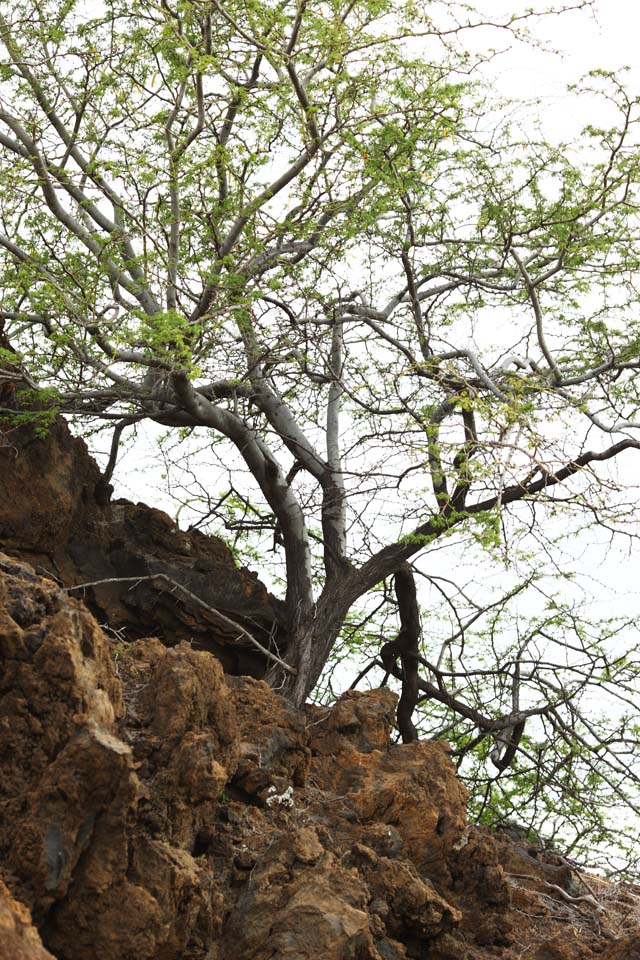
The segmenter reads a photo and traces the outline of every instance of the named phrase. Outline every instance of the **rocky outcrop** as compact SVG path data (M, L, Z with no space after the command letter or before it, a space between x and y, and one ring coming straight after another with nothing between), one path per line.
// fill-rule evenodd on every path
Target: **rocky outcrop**
M348 693L331 709L292 710L261 680L225 677L217 659L183 642L169 648L152 636L127 644L106 636L84 606L27 565L3 555L0 562L0 869L13 901L0 885L0 960L259 960L399 960L428 957L432 960L586 960L634 960L639 946L638 891L584 879L559 855L466 824L465 795L442 743L392 744L390 737L395 698L388 690ZM29 921L29 909L42 938L43 948Z
M0 960L56 960L43 946L39 935L32 923L30 914L24 905L16 902L11 896L5 884L0 879Z
M315 720L310 746L313 752L312 773L316 780L336 795L350 795L353 812L365 827L365 836L370 846L380 854L403 851L422 873L434 880L450 884L449 858L466 827L466 792L462 783L453 777L447 746L443 742L427 741L389 748L394 714L395 696L385 689L371 691L367 696L355 691L348 691L331 711L326 711Z
M181 956L193 940L209 940L218 921L215 881L209 872L169 836L146 829L142 806L147 792L144 780L138 775L134 747L119 735L124 713L122 689L105 636L89 612L52 582L35 576L29 568L4 556L0 558L0 798L4 815L0 832L0 864L14 895L30 908L49 949L62 960L122 960L129 955L152 960L159 956ZM221 667L208 654L199 654L213 670L194 678L190 691L185 689L186 726L192 731L213 729L213 721L220 718L215 689L202 688L210 673L222 677ZM159 705L154 714L156 739L168 752L173 745ZM162 704L168 694L166 677L154 686L155 701ZM187 666L177 684L188 687L190 672ZM166 656L179 659L181 652L162 649ZM208 697L211 710L201 704Z
M238 568L226 543L195 530L183 531L162 511L121 500L110 503L101 495L101 474L82 440L72 437L64 420L58 417L43 437L26 427L0 430L0 550L31 563L37 571L66 587L109 580L76 592L98 619L131 639L157 634L169 646L187 640L218 655L228 672L262 676L266 660L237 629L221 621L207 606L226 615L267 646L276 642L280 651L286 650L286 638L281 625L282 607L249 570ZM205 605L195 603L189 593L201 599ZM165 579L152 579L159 573Z

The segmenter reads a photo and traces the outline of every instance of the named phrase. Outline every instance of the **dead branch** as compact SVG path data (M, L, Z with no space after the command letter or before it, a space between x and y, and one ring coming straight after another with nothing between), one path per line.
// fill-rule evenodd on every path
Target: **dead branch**
M135 577L119 577L109 578L83 583L66 588L66 592L112 583L123 583L127 582L135 584L147 581L159 580L167 584L174 590L178 590L206 611L222 624L237 631L239 636L243 637L259 650L265 657L273 661L290 674L295 674L296 670L266 648L251 634L237 622L227 616L211 606L187 588L163 573L154 574Z

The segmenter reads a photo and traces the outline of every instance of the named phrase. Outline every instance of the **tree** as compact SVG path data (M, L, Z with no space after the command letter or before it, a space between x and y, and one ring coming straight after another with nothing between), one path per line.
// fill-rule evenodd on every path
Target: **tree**
M493 103L473 75L490 53L474 57L462 46L468 31L484 27L516 36L536 14L526 11L492 23L454 3L398 4L391 0L329 0L322 2L108 0L97 7L58 0L26 0L20 5L1 3L2 73L2 321L18 356L23 410L4 409L16 421L62 412L80 422L116 425L107 487L122 431L145 420L161 425L182 442L197 435L232 475L220 503L206 490L213 515L241 510L245 532L268 527L284 554L287 628L286 666L271 661L266 677L297 705L304 702L318 682L355 604L364 603L364 623L374 622L366 599L393 577L402 619L400 633L380 650L380 666L403 684L399 723L404 740L416 737L413 715L421 697L441 728L443 715L463 757L473 747L487 749L500 773L533 746L522 736L529 717L554 725L577 770L579 738L613 765L639 738L626 719L607 742L585 739L576 705L582 689L599 683L626 697L637 676L634 662L600 652L584 638L569 682L555 663L545 675L531 653L544 621L569 651L566 629L582 630L569 610L547 611L505 660L486 668L497 701L483 712L481 684L453 665L454 637L437 663L421 648L413 564L453 537L469 537L513 565L527 530L552 548L565 510L618 529L628 512L609 464L640 445L637 421L640 336L637 314L637 104L616 76L595 72L583 85L606 104L606 121L586 129L581 145L552 144L515 126L507 106ZM537 580L531 571L501 599L474 606L496 625L511 598ZM4 370L15 380L16 355L4 351ZM618 798L626 760L613 778Z

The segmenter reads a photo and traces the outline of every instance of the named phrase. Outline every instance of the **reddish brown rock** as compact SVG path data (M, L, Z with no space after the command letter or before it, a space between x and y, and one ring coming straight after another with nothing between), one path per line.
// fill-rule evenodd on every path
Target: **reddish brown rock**
M637 932L628 937L624 937L609 946L609 948L605 953L603 960L640 960L640 932Z
M103 865L104 846L97 844L76 875L74 895L65 899L44 926L45 940L65 960L155 960L159 957L178 960L203 957L220 923L221 898L212 875L183 850L138 834L131 838L126 850L127 862L119 865L117 872Z
M154 637L110 645L88 612L53 583L7 557L0 557L0 866L12 895L31 908L46 947L60 960L419 960L638 960L639 890L592 878L587 885L569 862L553 851L465 824L465 795L443 744L428 741L396 746L389 740L395 697L386 690L347 694L332 708L291 709L262 680L226 678L214 657L183 642L169 648ZM48 955L30 930L26 909L13 903L7 914L0 889L0 960L45 960Z
M236 714L240 740L240 757L236 774L232 782L237 790L261 803L274 802L274 798L282 796L290 789L304 786L311 755L303 715L275 694L266 683L246 678L229 678Z
M553 938L544 940L537 948L535 955L535 960L574 960L577 956L585 960L591 960L593 953L588 944L575 930L568 934L560 934Z
M375 869L369 872L369 884L376 898L388 905L385 920L386 929L396 939L416 948L420 943L431 941L458 925L461 919L461 912L439 895L434 886L428 879L422 878L411 862L381 857L375 865Z
M32 789L8 855L9 864L28 890L38 916L43 917L52 905L66 896L81 858L99 848L100 873L107 875L109 883L114 873L126 871L126 824L137 803L138 787L129 747L99 726L88 717L85 724L60 751Z
M39 934L32 924L29 912L23 905L13 900L5 884L0 879L0 960L56 960L43 946Z
M452 871L454 889L471 896L477 903L497 907L506 907L510 901L509 887L506 878L504 868L500 861L498 846L495 839L488 831L469 826L451 852L450 860Z
M307 707L311 719L309 724L310 746L313 756L331 756L341 752L355 750L366 753L375 749L384 750L388 748L394 724L397 695L385 687L364 693L359 691L347 691L331 708Z
M346 960L381 960L370 927L367 906L368 893L356 872L343 868L332 854L320 850L308 834L302 837L294 831L292 836L285 832L271 842L267 855L259 857L224 929L224 940L213 957L227 960L317 960Z
M218 790L228 777L220 761L232 763L236 741L228 722L232 712L220 666L210 655L182 647L169 651L156 641L141 645L149 658L151 689L134 687L143 672L132 670L133 688L126 693L130 704L141 698L149 710L149 755L158 754L158 783L168 770L163 796L170 828L165 837L152 837L144 817L148 786L137 774L131 746L120 738L117 723L124 711L120 680L116 676L103 633L88 612L51 582L35 576L30 568L0 555L0 798L3 816L0 822L0 864L13 893L32 908L45 942L61 960L179 960L200 960L221 922L221 899L213 874L189 852L195 841L194 791L206 793L209 813L216 807ZM188 849L171 842L183 830Z
M0 444L0 544L5 551L19 556L44 570L51 570L56 561L64 557L64 551L74 532L86 526L96 513L95 488L100 476L99 467L89 456L84 441L72 437L64 420L58 417L44 435L25 427L8 431L6 423L1 424L5 442Z
M90 718L107 731L114 729L115 720L123 711L120 683L115 676L108 645L101 630L84 607L69 597L52 582L36 576L28 566L0 554L0 769L0 800L8 806L7 821L16 813L16 797L29 797L48 767L76 734L82 718ZM9 840L6 832L0 829L0 851L6 850Z
M127 715L122 732L132 744L144 793L142 816L148 830L190 850L194 847L198 833L215 816L225 785L237 769L239 746L235 707L218 661L207 652L193 650L186 642L168 650L156 638L149 638L124 646L120 652L119 671L127 691Z
M370 749L372 743L380 743L380 716L389 716L393 700L380 698L380 691L370 698L373 721L368 724L361 716L354 728L356 742L366 741L369 750L361 752L344 735L336 736L335 724L330 724L328 740L337 752L325 755L321 734L315 741L318 754L313 760L311 770L314 780L324 789L347 798L351 809L362 823L387 824L399 834L405 854L432 878L449 880L447 860L452 847L461 837L466 825L466 791L455 775L445 743L429 741ZM338 702L336 709L343 731L345 711L355 714L357 703L362 714L366 711L365 700L354 701L351 696Z

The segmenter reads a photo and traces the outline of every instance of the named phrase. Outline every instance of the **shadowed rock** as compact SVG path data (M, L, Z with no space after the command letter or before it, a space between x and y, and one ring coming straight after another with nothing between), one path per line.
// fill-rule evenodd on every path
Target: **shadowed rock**
M68 587L89 582L164 575L237 622L266 646L276 642L280 651L286 650L286 639L281 624L282 604L271 596L253 573L237 566L227 545L217 537L206 536L197 530L183 531L162 511L123 500L108 503L96 494L101 475L83 440L72 437L64 420L58 417L44 438L25 427L4 433L0 445L0 549L33 565L36 570ZM73 593L87 605L98 619L115 630L123 628L128 640L156 634L170 647L184 639L217 654L228 672L263 676L267 661L234 627L226 625L167 581L142 579L138 582L106 583Z

